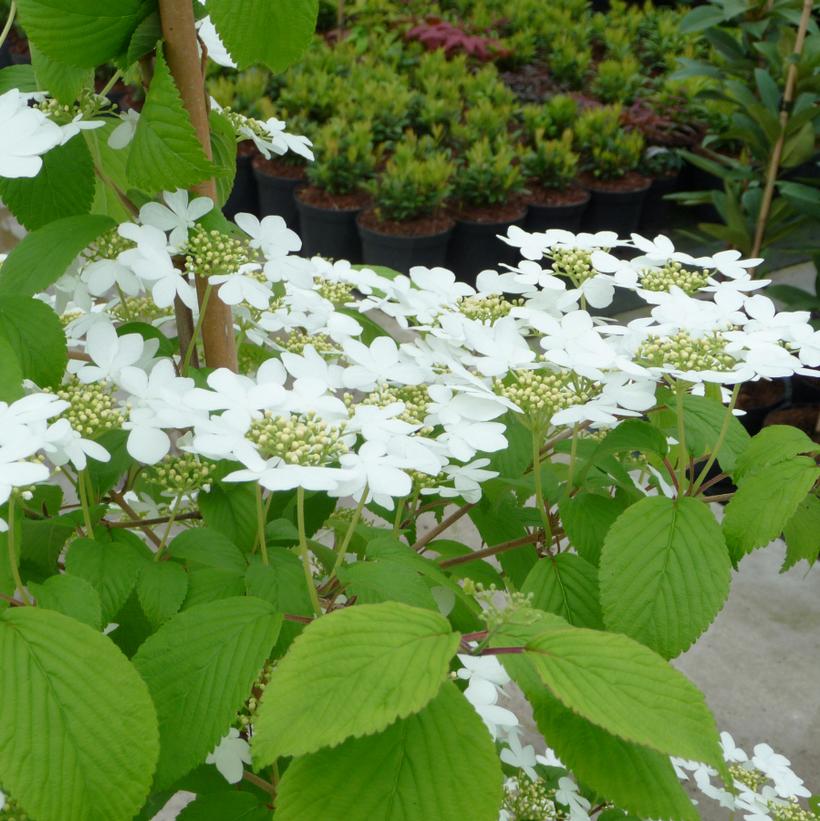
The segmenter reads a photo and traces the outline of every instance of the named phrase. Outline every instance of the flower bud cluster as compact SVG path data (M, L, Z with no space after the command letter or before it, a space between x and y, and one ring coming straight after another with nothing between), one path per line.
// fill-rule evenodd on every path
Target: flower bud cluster
M673 286L677 286L688 295L693 295L707 284L710 274L706 269L693 270L685 268L682 264L676 261L671 261L661 267L644 269L640 275L641 287L649 291L661 292L670 292Z
M636 360L650 367L671 367L683 371L731 370L736 363L735 359L725 351L726 341L719 332L713 332L700 337L694 337L685 331L680 331L666 338L651 335L640 346L636 355Z
M547 422L557 412L576 405L586 403L599 392L596 383L582 378L570 371L553 371L545 368L538 370L521 369L512 371L502 380L496 380L494 387L496 392L514 402L528 418L539 423Z
M180 455L167 458L151 468L146 473L146 478L166 491L176 496L187 494L203 489L212 481L215 464L203 461L195 454L184 453Z
M428 414L428 408L430 400L427 385L390 386L382 384L362 399L356 400L350 394L346 394L344 398L346 403L353 411L355 400L362 404L385 407L397 402L404 402L405 408L397 418L413 425L422 425L425 418Z
M197 225L188 233L188 241L185 249L186 253L185 266L187 272L203 277L235 273L241 266L253 261L247 242L241 239L224 234L215 229L209 230Z
M0 821L30 821L30 817L14 799L6 794L5 802L0 809ZM4 794L0 791L0 798Z
M134 243L126 238L121 236L116 229L112 229L102 234L89 248L86 254L88 261L113 260L117 258L120 253L131 248L136 247Z
M548 787L546 782L542 779L533 782L527 775L521 773L505 782L505 793L502 807L513 821L529 821L534 818L543 821L550 821L554 819L561 819L566 816L555 802L556 789Z
M576 287L596 275L596 271L593 267L591 261L592 252L588 250L569 248L556 248L549 252L553 260L552 269L556 275L568 277Z
M304 329L295 329L282 339L277 339L278 344L285 350L297 354L302 354L307 345L312 345L316 352L322 354L335 353L339 349L330 337L322 333L311 334Z
M769 803L769 811L774 821L818 821L818 814L807 810L801 806L796 798L791 798L782 803L773 801Z
M127 297L127 301L121 301L110 303L109 314L117 320L122 322L141 321L149 323L157 319L172 316L172 308L159 308L150 296Z
M77 114L81 114L83 119L91 118L104 108L110 107L110 102L107 98L97 94L92 89L83 89L80 94L80 98L76 103L68 104L61 103L56 98L48 97L36 106L52 120L59 125L70 123L75 118Z
M458 303L458 310L469 319L491 323L508 315L514 306L523 304L523 300L506 300L502 294L477 294L461 298Z
M80 383L75 377L60 387L54 392L60 399L70 403L62 415L83 438L93 438L107 431L120 428L124 420L124 415L115 398L113 385L105 381L89 384Z
M317 277L314 281L314 287L322 297L336 305L343 304L350 301L353 296L353 288L352 284L346 282L330 280L322 277Z
M242 709L237 716L238 729L242 732L247 731L249 726L253 724L259 704L269 682L274 670L274 664L268 660L264 666L258 677L252 686L251 690L251 694Z
M246 436L258 449L263 458L279 457L284 463L305 466L320 466L334 463L344 454L348 452L348 448L343 439L344 430L342 425L332 425L312 412L302 415L278 416L267 410L264 417L252 423Z

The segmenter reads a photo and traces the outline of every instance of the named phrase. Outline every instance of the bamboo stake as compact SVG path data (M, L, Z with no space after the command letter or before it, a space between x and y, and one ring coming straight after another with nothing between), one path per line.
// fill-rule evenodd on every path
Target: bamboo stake
M187 0L159 0L159 6L163 36L165 41L165 54L169 67L206 157L212 159L209 123L203 73L197 43L193 5ZM209 300L202 325L202 333L206 363L210 367L224 367L237 371L237 358L231 310L214 292ZM193 186L193 191L201 195L210 197L216 204L217 198L215 179L211 178ZM199 302L202 306L207 283L203 278L195 277Z
M795 92L797 76L797 63L802 53L814 0L804 0L793 51L790 57L791 61L787 70L787 75L780 113L780 133L771 155L761 206L757 220L754 241L750 257L757 257L762 247L783 151L789 115Z

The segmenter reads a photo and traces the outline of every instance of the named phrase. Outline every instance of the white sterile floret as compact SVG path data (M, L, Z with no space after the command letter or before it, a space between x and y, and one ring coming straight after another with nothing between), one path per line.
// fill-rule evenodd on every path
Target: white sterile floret
M228 783L235 784L242 780L245 765L251 765L252 761L250 747L247 741L241 737L238 729L231 727L228 732L219 742L215 748L206 758L205 764L213 764Z
M524 258L530 260L540 260L545 254L550 245L548 237L546 232L528 232L517 226L509 226L506 236L498 234L498 238L507 244L518 249Z
M345 454L340 457L340 463L346 474L329 495L334 496L351 496L359 499L367 487L369 497L388 509L393 509L393 498L403 498L411 493L412 481L403 468L401 460L388 454L384 443L375 441L367 441L360 446L358 451Z
M110 454L103 446L96 442L82 437L80 433L74 430L67 419L59 419L50 425L44 435L43 449L52 463L58 467L70 462L77 471L86 469L88 457L101 462L110 462Z
M533 781L537 780L538 776L535 770L537 759L533 745L522 746L518 731L515 728L509 731L506 741L508 747L502 748L499 759L510 766L521 770Z
M518 719L512 711L497 704L499 693L498 687L492 680L474 675L470 677L469 684L464 693L465 698L471 704L483 721L493 739L519 725Z
M95 296L101 296L115 286L128 296L136 296L143 290L141 281L129 266L122 263L117 259L100 259L91 262L84 266L81 273L81 279L87 286L89 292ZM74 301L77 301L75 293Z
M364 390L372 390L378 382L387 382L408 385L420 384L425 378L425 372L409 358L402 348L390 336L380 336L375 338L369 346L354 339L344 340L343 347L346 358L352 363L343 371L343 384L349 388Z
M237 225L251 238L249 247L259 249L268 260L280 259L301 249L302 241L298 234L288 228L284 219L280 216L270 215L263 217L261 221L255 215L247 213L239 213L233 218Z
M172 192L162 192L164 204L157 202L149 202L142 206L139 212L139 219L145 225L149 225L168 233L168 243L177 253L183 249L187 241L189 229L193 228L196 222L213 209L213 201L208 197L197 197L189 201L189 193L182 188Z
M197 33L199 37L206 49L208 58L218 65L228 68L236 68L236 64L227 50L209 16L205 16L196 22Z
M113 149L120 150L126 147L133 139L135 135L140 116L139 112L134 109L129 109L120 115L120 122L112 131L107 141L109 146Z
M211 275L208 282L213 285L219 285L218 292L220 299L227 305L237 305L244 302L259 310L264 310L269 307L272 297L272 288L267 282L261 282L253 274L262 267L256 263L248 263L241 266L236 272L222 275Z
M77 113L71 121L60 126L61 132L61 145L63 145L82 131L93 130L104 126L105 122L101 120L94 121L84 120L82 113Z
M41 156L62 143L63 131L40 110L29 106L27 97L15 88L0 95L0 177L11 178L29 178L37 176L42 167Z
M570 821L588 821L591 805L590 801L580 794L578 786L570 777L560 777L558 783L558 789L556 790L555 797L556 802L569 807L569 817Z
M41 441L28 430L17 428L18 437L17 441L3 441L0 445L0 504L5 504L9 498L14 487L22 487L47 481L50 475L49 467L37 462L27 461L42 445ZM19 438L19 434L25 434L25 438Z
M506 317L497 321L489 328L478 323L465 321L465 330L467 343L476 354L466 356L463 361L476 367L479 372L486 376L499 376L516 367L526 366L536 358L520 331L517 322L513 317Z
M101 321L91 326L86 337L86 352L91 360L91 364L77 363L76 375L80 381L87 384L105 379L117 382L123 369L151 359L158 349L158 341L154 339L146 341L139 333L118 335L113 325Z
M331 389L340 389L343 384L343 366L330 362L318 353L313 345L307 344L301 354L285 351L281 353L281 361L288 373L296 379L303 378L314 378L323 382Z
M443 484L433 488L421 488L421 494L437 494L444 498L462 497L466 503L476 503L481 499L482 493L481 483L489 480L499 475L497 471L485 470L491 461L487 458L481 458L464 465L452 464L446 465L442 468L442 472L453 485Z

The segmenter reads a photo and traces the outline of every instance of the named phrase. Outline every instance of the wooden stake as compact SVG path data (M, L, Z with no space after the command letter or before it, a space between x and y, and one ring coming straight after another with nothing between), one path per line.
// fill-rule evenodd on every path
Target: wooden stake
M198 47L193 6L190 0L158 0L167 62L206 157L212 159L206 92ZM237 371L237 357L231 309L219 299L217 293L211 293L201 328L207 367L223 367ZM216 181L212 178L193 186L193 192L209 197L217 204ZM202 277L195 277L199 303L202 304L207 283Z

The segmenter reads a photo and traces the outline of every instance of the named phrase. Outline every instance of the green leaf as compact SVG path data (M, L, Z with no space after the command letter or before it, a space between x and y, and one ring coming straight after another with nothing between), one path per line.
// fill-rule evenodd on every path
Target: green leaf
M642 818L677 819L684 821L697 821L699 816L676 776L668 757L647 748L623 740L590 723L565 707L545 689L530 662L518 656L504 656L504 666L509 674L522 689L530 705L538 728L561 760L582 783L621 808Z
M20 556L21 572L25 580L41 580L57 572L59 556L67 540L75 531L73 524L65 517L38 520L26 518L21 522L21 537Z
M146 800L158 751L157 718L144 682L109 639L87 626L54 611L27 607L11 608L0 616L0 781L32 817L65 821L129 821Z
M251 551L256 541L257 534L255 491L250 484L226 484L214 482L210 490L199 494L198 501L205 523L208 527L228 537L245 552Z
M11 252L0 270L0 296L30 296L44 290L62 276L79 253L105 231L114 227L115 223L109 218L98 215L75 215L56 220L27 235ZM69 176L63 176L64 184L69 185ZM65 147L71 146L74 141L70 141Z
M447 682L441 688L438 695L419 713L396 722L380 734L349 740L337 748L323 750L293 761L283 777L277 799L276 821L303 821L321 818L363 821L497 821L502 797L502 774L494 744L482 721L454 684Z
M87 469L94 492L98 498L108 492L129 469L134 462L127 450L128 431L118 430L104 432L95 440L106 449L112 457L108 462L90 461Z
M702 31L723 22L724 18L724 12L719 6L711 5L704 5L693 9L682 19L679 25L680 32L684 34Z
M85 538L77 538L69 546L66 558L66 568L68 572L83 579L96 589L101 599L103 624L109 623L125 602L135 585L141 562L139 556L129 543L116 541L106 542Z
M211 144L214 163L216 167L216 178L218 205L223 205L229 196L233 187L236 170L236 158L237 154L236 141L236 136L234 128L225 116L216 111L211 111L209 117L211 132Z
M299 755L338 744L351 736L358 736L381 731L392 722L418 711L434 697L447 675L449 663L458 646L459 636L451 631L448 622L437 613L394 603L357 606L331 612L308 625L275 669L259 707L252 744L256 766L266 766L282 755Z
M182 607L184 611L200 605L242 595L244 588L243 575L239 571L208 567L195 567L189 570L189 579L188 592Z
M8 296L0 285L0 333L14 350L22 369L23 376L31 380L41 388L58 386L61 381L67 364L67 352L65 336L60 320L50 306L39 300L23 296ZM0 271L6 269L7 261Z
M544 611L557 614L575 626L604 629L598 593L598 572L594 566L579 556L573 554L563 553L553 557L542 558L535 565L522 585L521 592L533 595L532 606Z
M626 634L650 647L666 658L672 658L688 648L711 623L723 605L729 593L731 565L721 529L709 507L697 499L685 497L674 500L659 496L646 498L629 507L613 525L606 538L599 567L602 608L607 629Z
M718 401L701 396L687 395L683 401L687 450L696 458L711 452L715 445L726 414L726 408ZM724 441L718 453L718 461L722 469L731 472L734 468L737 457L746 447L750 439L749 435L735 416L731 416Z
M786 556L780 572L788 570L801 560L806 560L810 567L814 564L820 554L820 498L809 494L798 506L797 510L784 527L784 535L787 547Z
M155 63L154 73L132 142L127 162L127 174L132 185L148 193L187 188L211 176L215 172L212 163L206 158L163 55L158 51Z
M723 530L732 559L736 562L756 548L765 546L779 536L820 475L820 470L812 458L800 456L770 466L764 471L752 474L742 481L737 491L726 507L723 522Z
M158 11L154 11L142 20L133 31L127 50L124 62L126 66L130 66L146 54L153 50L162 36L161 22Z
M39 173L34 178L0 179L0 196L18 220L32 232L54 221L89 214L94 197L95 183L93 162L85 140L74 138L43 155L43 165ZM65 254L65 250L47 243L37 242L37 249L42 256L55 256L54 252ZM75 238L72 231L66 231L61 235L73 242ZM27 287L34 277L29 276L22 280ZM59 277L67 267L70 260L55 277ZM5 279L3 274L0 279L0 289Z
M282 72L302 56L313 39L318 11L318 0L207 0L206 8L228 51L240 69L260 62L274 72Z
M21 366L15 350L5 338L0 335L0 401L11 402L22 397L24 393L22 386L23 374Z
M46 91L60 102L66 104L72 104L78 99L83 89L93 87L94 73L90 68L79 68L48 57L32 42L30 46L32 63L39 88Z
M409 563L387 559L374 561L356 562L345 567L340 567L337 573L338 578L348 589L348 595L355 595L359 604L369 604L390 601L398 601L412 606L436 610L437 606L428 586L416 570Z
M240 573L244 573L246 565L245 557L232 541L221 533L205 526L184 531L174 538L171 542L168 549L171 556L178 559L182 559L194 565L198 565Z
M29 64L22 64L9 66L0 70L0 94L4 93L12 89L17 89L23 92L34 92L38 90L36 78L34 74L33 67Z
M30 40L49 57L72 66L95 67L114 58L126 49L134 29L150 10L153 3L146 0L111 0L106 3L103 15L98 0L18 0L17 4L21 22Z
M820 452L820 446L814 442L801 430L790 425L772 425L764 428L749 441L745 449L738 457L733 474L736 481L743 482L746 477L780 462L786 461L800 454L814 454Z
M155 629L179 611L188 591L188 575L180 565L170 561L152 561L142 564L136 587L137 596L143 611Z
M582 491L576 495L562 500L559 504L561 521L570 543L583 558L597 567L605 537L611 526L625 508L624 503L619 499Z
M159 720L161 747L155 782L157 789L169 786L201 762L227 731L236 713L247 697L278 635L281 619L269 603L250 597L235 597L188 610L176 615L145 641L133 658L134 665L147 684L157 710Z
M41 608L57 611L84 623L97 630L102 630L102 612L100 598L95 589L86 581L80 577L67 574L60 574L49 577L43 584L29 584L29 588Z
M185 807L177 817L179 821L271 821L271 810L254 795L250 793L232 790L215 793L207 793L198 795L196 799Z
M550 692L571 711L624 740L649 747L661 753L688 758L724 768L714 720L697 688L653 651L624 635L574 628L551 615L551 622L524 629L506 625L492 641L497 646L508 646L522 643L527 657Z

